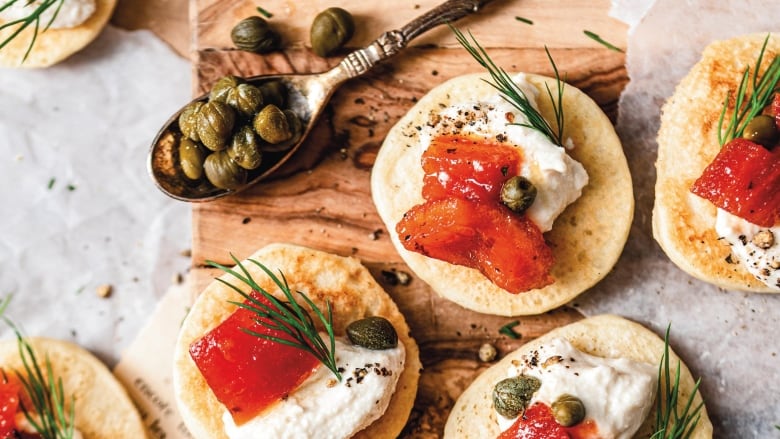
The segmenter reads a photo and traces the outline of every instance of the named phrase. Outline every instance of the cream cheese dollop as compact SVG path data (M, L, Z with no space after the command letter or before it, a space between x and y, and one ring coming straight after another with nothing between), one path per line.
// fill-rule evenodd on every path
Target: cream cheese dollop
M508 368L507 377L523 375L532 376L540 380L541 385L529 404L540 402L549 406L563 394L570 394L580 399L585 407L586 418L596 421L600 439L631 439L649 413L656 391L657 375L656 366L623 358L601 358L581 352L565 339L555 338L534 350ZM505 418L497 413L498 423L502 432L506 430L517 420Z
M56 17L49 27L53 29L72 28L81 25L95 13L96 9L96 0L63 0L62 5L55 4L46 9L40 16L40 25L42 29L48 25L56 12ZM43 0L18 0L9 7L0 13L0 17L8 21L20 19L27 17L43 4Z
M365 428L382 415L387 408L405 364L405 350L402 344L392 349L372 350L353 345L347 341L336 340L336 362L342 373L342 379L339 383L330 370L322 366L285 399L280 401L257 417L240 426L236 426L229 412L225 410L223 417L225 432L230 439L254 439L263 437L281 439L346 439Z
M780 224L769 228L759 226L732 214L722 209L718 209L715 228L718 235L731 246L731 255L750 273L774 291L780 291L780 242Z
M582 189L588 182L588 175L581 164L569 156L564 148L553 143L541 132L521 125L529 122L526 117L497 93L483 100L457 103L443 108L437 113L429 115L429 122L420 128L419 138L426 150L436 136L451 134L473 135L512 146L522 150L522 165L519 174L531 181L537 189L536 199L525 213L543 232L551 230L554 221L566 207L581 196ZM512 78L532 105L537 108L538 89L527 81L524 74L518 74ZM571 147L571 141L567 140L567 147Z

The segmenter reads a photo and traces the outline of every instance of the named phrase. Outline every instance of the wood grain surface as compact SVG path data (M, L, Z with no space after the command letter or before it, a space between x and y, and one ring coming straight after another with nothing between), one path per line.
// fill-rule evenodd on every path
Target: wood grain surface
M204 266L208 259L228 264L231 252L241 259L269 242L290 242L362 259L405 314L420 347L424 367L415 407L403 437L414 438L439 437L454 400L479 372L490 365L479 361L476 353L483 343L495 344L500 355L551 329L582 318L577 310L566 307L538 316L520 318L516 331L522 335L517 341L499 334L498 329L514 319L484 315L465 310L437 296L410 272L394 249L373 204L369 187L369 176L376 153L390 127L429 90L450 77L482 70L456 42L447 28L430 31L395 58L339 88L308 142L275 178L238 195L193 206L193 270L196 295L217 273ZM608 17L609 0L565 0L554 2L539 0L495 0L477 14L458 23L458 28L471 30L497 63L508 70L551 75L552 70L543 48L546 44L566 80L589 94L614 120L618 96L627 82L624 54L608 49L582 34L589 29L619 47L626 47L626 26ZM190 0L194 45L193 94L204 93L220 76L323 71L337 64L344 54L323 60L308 50L308 29L314 14L330 6L341 6L355 14L358 29L345 52L368 44L383 32L397 27L436 5L437 1L371 2L351 0L342 2L265 0L261 6L273 14L270 23L284 35L284 51L263 56L231 49L229 31L238 20L256 14L257 2L238 0ZM397 271L411 275L411 281L404 285L398 283ZM533 20L533 26L517 20L517 16Z
M118 0L112 19L110 24L129 30L146 29L152 32L168 44L180 55L189 58L193 49L191 42L189 6L189 0Z

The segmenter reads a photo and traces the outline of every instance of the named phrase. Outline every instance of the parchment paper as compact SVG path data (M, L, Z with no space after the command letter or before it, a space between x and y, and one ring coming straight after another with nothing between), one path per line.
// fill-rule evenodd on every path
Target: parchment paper
M179 254L190 247L190 206L170 200L154 187L146 172L145 158L153 136L161 125L190 95L190 65L148 31L127 32L108 26L93 44L64 62L49 69L33 70L0 69L0 274L0 296L14 295L7 314L30 335L43 335L71 340L89 349L111 365L115 364L122 349L133 339L171 283L173 274L185 272L190 259ZM111 285L112 292L109 298L100 298L95 292L100 285ZM0 324L1 337L11 337L4 325Z
M657 0L640 21L627 10L644 7L641 2L614 1L616 15L631 25L627 56L630 82L621 97L617 129L623 143L633 177L636 201L635 221L625 250L613 273L574 304L587 315L610 312L620 314L644 324L661 335L671 321L672 346L686 360L695 376L702 377L702 391L718 438L764 438L780 436L774 425L780 424L780 374L777 332L780 319L780 295L766 295L724 291L688 276L671 263L652 238L651 219L655 183L656 135L659 125L660 107L679 81L699 58L702 50L709 42L746 33L780 31L780 1L689 1Z
M172 286L160 301L154 311L152 316L133 342L123 354L122 359L114 370L114 374L124 385L136 405L152 439L188 439L192 437L180 417L175 400L172 381L172 371L175 343L180 326L188 311L192 296L190 283L186 282L179 285Z

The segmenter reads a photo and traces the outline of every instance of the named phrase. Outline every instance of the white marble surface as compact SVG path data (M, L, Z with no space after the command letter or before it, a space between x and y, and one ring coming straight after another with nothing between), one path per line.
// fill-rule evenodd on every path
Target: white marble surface
M108 26L95 42L63 63L48 69L34 70L0 69L0 274L0 296L14 295L7 314L30 335L41 335L75 341L95 353L111 366L118 360L123 348L133 339L177 273L184 273L190 259L179 254L190 247L190 208L185 204L169 199L156 189L147 175L145 159L150 142L160 125L190 96L190 65L148 31L129 32ZM114 288L110 298L99 298L95 290L106 283ZM9 336L4 327L1 336Z

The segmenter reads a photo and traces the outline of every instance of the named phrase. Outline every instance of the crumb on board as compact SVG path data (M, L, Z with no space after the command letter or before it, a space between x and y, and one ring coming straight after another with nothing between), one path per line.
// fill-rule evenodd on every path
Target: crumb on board
M478 354L480 361L485 362L490 362L494 360L497 356L497 352L496 347L489 343L483 343L479 349Z
M107 298L111 295L113 288L110 284L104 284L97 287L96 292L97 296L101 298Z

